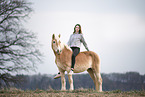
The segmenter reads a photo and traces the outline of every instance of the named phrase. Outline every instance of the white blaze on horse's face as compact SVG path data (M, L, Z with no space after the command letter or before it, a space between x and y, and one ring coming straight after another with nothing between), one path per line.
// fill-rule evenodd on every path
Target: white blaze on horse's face
M59 56L61 54L62 50L60 38L60 34L58 37L54 37L56 36L53 34L52 39L52 48Z

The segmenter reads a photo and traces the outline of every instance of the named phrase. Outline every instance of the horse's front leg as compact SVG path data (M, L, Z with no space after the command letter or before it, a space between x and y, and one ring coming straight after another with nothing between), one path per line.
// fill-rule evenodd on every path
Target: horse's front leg
M65 76L65 72L60 72L61 76L61 83L62 85L61 90L66 90L66 85Z
M68 72L68 77L70 86L70 90L74 90L73 80L72 75L71 76Z

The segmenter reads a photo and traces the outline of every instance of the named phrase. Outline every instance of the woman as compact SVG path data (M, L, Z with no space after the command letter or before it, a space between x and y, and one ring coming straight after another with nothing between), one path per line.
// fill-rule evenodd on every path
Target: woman
M71 69L70 74L74 74L73 73L75 62L75 57L79 54L81 45L82 42L88 52L89 50L86 43L84 38L82 32L80 24L76 24L74 28L74 31L72 35L71 35L69 40L67 44L69 44L67 45L71 47L69 48L71 48L73 52L72 57ZM53 78L55 79L61 77L60 72Z

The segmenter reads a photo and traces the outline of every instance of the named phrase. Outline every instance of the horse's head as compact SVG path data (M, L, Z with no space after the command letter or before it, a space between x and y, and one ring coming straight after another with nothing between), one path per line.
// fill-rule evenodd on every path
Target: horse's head
M52 47L53 51L59 55L61 54L63 48L62 44L60 40L60 33L57 38L54 33L52 36Z

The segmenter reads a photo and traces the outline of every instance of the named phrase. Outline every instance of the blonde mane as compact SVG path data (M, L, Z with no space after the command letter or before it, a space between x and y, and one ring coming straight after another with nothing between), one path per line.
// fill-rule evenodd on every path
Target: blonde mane
M66 49L67 49L71 51L73 50L66 44L64 44L64 47L66 47Z

